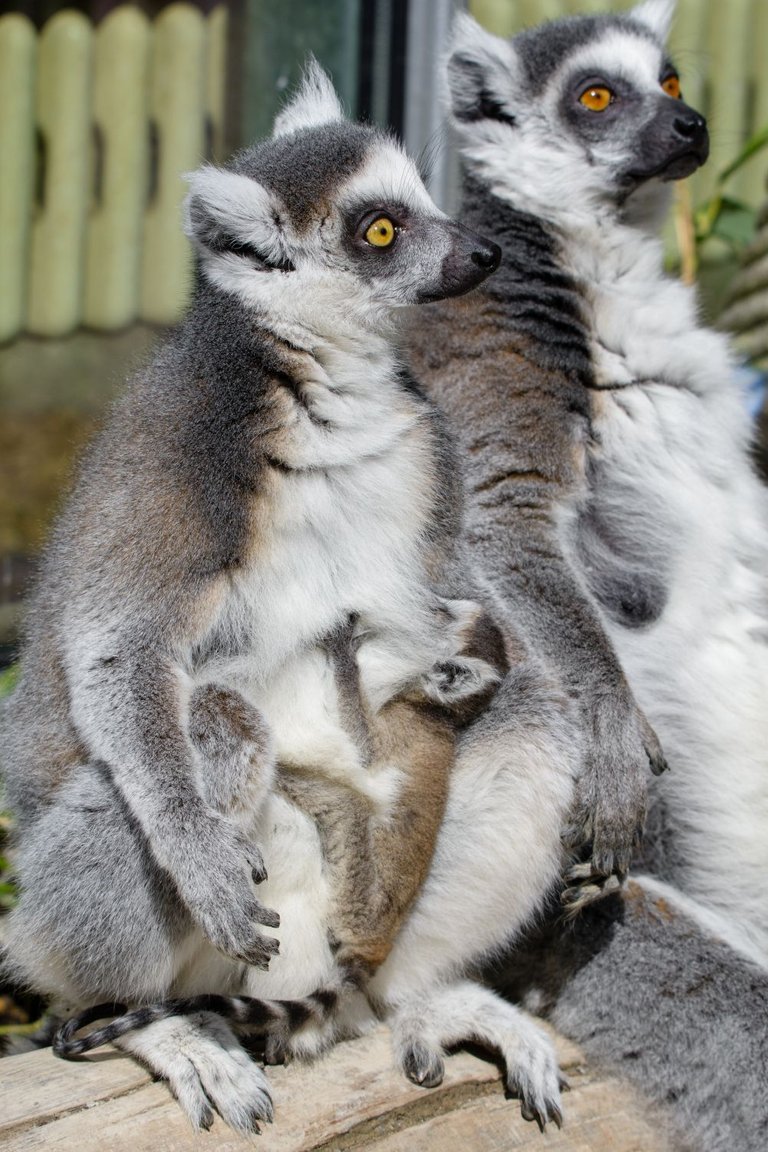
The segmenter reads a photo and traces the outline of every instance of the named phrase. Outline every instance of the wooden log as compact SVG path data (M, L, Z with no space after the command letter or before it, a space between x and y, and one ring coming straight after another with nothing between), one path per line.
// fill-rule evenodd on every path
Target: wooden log
M655 1118L648 1118L646 1105L627 1087L587 1069L579 1049L558 1038L560 1060L572 1084L565 1098L566 1124L560 1133L550 1125L543 1137L535 1126L522 1120L517 1102L505 1100L496 1064L463 1051L447 1059L444 1085L428 1091L410 1084L394 1067L387 1030L381 1027L361 1039L338 1045L327 1057L310 1066L296 1065L268 1070L277 1110L274 1125L265 1127L262 1146L273 1152L369 1148L379 1152L496 1152L509 1149L556 1149L562 1152L669 1152L671 1147ZM194 1133L164 1084L152 1082L150 1076L128 1058L109 1050L79 1063L62 1063L47 1050L3 1060L0 1081L0 1148L9 1152L30 1152L43 1147L61 1152L203 1152L241 1152L254 1146L252 1140L239 1137L217 1120L210 1133Z

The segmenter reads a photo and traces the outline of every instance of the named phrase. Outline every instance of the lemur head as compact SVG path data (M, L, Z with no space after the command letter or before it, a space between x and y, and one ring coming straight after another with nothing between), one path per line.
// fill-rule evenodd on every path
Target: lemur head
M507 41L489 34L468 16L458 18L447 67L452 116L473 169L485 178L499 195L508 196L522 207L552 215L582 209L590 213L613 206L622 211L638 188L687 177L707 159L709 144L705 119L682 100L679 76L664 47L674 7L674 0L646 0L625 14L570 17L527 30Z
M206 166L191 174L186 209L186 230L201 254L204 275L224 291L235 294L250 308L323 335L342 324L379 324L392 309L468 292L498 266L500 250L442 214L430 198L416 168L396 141L376 128L347 121L330 80L313 60L295 97L278 115L272 138L245 149L223 168Z

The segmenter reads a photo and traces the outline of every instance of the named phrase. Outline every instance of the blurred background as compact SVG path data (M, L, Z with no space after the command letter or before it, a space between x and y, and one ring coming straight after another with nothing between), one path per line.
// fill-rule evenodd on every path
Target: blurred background
M0 3L0 669L14 657L21 602L52 515L70 478L74 459L131 366L146 354L166 326L176 323L186 304L193 275L191 254L179 226L184 173L206 158L222 161L237 147L269 131L273 115L311 50L331 73L350 113L391 127L415 154L428 147L435 155L432 194L445 207L456 206L457 164L444 144L437 63L457 3L452 0L232 0L228 3L120 3L104 0L63 5L53 0ZM687 280L700 279L708 317L738 331L757 416L761 407L760 372L768 363L768 149L768 0L680 0L672 41L686 99L710 117L714 153L707 169L679 190L667 238L669 265ZM619 0L470 0L469 10L492 31L504 35L566 12L629 7Z

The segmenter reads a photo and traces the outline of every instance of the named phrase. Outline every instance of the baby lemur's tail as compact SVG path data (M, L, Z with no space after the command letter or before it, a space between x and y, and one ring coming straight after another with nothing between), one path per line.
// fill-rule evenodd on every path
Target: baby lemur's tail
M318 1029L322 1032L333 1022L344 993L359 987L359 975L351 969L304 998L280 1000L210 994L170 999L141 1006L129 1011L122 1004L106 1003L89 1008L67 1020L58 1030L53 1039L53 1053L64 1059L73 1059L161 1020L203 1012L214 1013L230 1022L236 1030L244 1035L264 1038L265 1058L267 1064L284 1063L290 1044L302 1030ZM76 1034L92 1024L113 1016L109 1023L82 1036ZM320 1047L315 1042L302 1046L311 1051Z

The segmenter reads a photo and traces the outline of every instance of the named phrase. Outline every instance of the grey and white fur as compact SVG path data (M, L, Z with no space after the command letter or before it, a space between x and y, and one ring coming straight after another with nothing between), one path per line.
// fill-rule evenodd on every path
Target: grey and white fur
M768 929L768 505L750 457L751 429L726 338L699 323L693 290L664 273L659 229L671 180L688 174L707 158L708 138L703 117L667 93L676 72L664 46L673 6L665 0L649 0L626 14L578 17L541 26L505 42L460 17L447 64L452 114L467 166L463 218L503 247L500 274L462 301L435 305L414 318L411 342L415 371L456 424L467 477L466 538L484 575L579 707L586 753L574 834L595 840L594 860L574 868L576 903L616 885L603 879L613 866L624 872L632 847L632 821L618 859L603 851L604 828L619 812L643 822L648 757L671 768L652 784L645 845L638 863L660 879L642 881L650 901L660 880L681 917L644 924L617 898L587 920L614 917L615 942L606 953L583 951L579 979L568 966L571 936L557 929L566 975L549 998L554 1020L610 1062L626 1040L625 1070L662 1101L666 1093L702 1148L764 1148L766 1117L762 1104L744 1120L747 1097L765 1098L760 1062L762 1039L742 1037L732 1062L714 1048L718 1030L733 1037L750 1017L761 1038L768 1027L765 994ZM669 970L695 967L700 954L711 993L681 1002ZM580 99L595 88L608 88L611 99L597 112ZM700 1102L715 1082L721 1101L704 1110ZM536 962L527 970L534 987L544 977ZM585 816L593 807L598 782L598 820ZM727 1129L728 1101L734 1101L733 1127Z
M354 620L352 660L367 712L391 734L387 709L399 701L427 726L426 698L452 709L451 661L492 687L493 669L462 651L477 603L496 605L464 564L458 545L460 479L442 419L400 365L393 338L402 307L469 289L496 267L498 251L438 212L401 148L372 128L348 124L327 78L313 66L300 92L277 119L274 136L219 168L192 175L186 225L201 254L202 278L190 313L128 390L90 451L48 548L29 616L20 683L11 702L3 747L9 797L19 820L21 900L9 923L8 960L16 975L75 1009L109 998L139 1005L201 995L293 999L334 987L334 1015L264 1016L299 1028L279 1045L309 1056L341 1032L354 1033L374 1017L358 991L340 995L331 931L349 910L334 908L335 863L326 856L335 816L315 822L294 786L303 773L370 801L372 835L391 831L409 783L407 763L369 763L340 691L332 637ZM487 711L462 734L431 872L392 952L367 988L370 1001L393 1022L398 1060L421 1083L440 1080L443 1048L468 1037L498 1049L527 1117L560 1121L558 1069L550 1043L535 1023L465 976L472 960L499 949L530 918L561 868L560 832L570 806L577 761L568 699L529 658L503 608L497 617L509 670ZM273 1115L268 1082L209 999L118 1040L167 1080L194 1124L209 1125L214 1109L235 1128L248 1132ZM382 214L395 223L393 242L386 251L368 240L369 228ZM443 809L439 770L424 810L436 826Z

